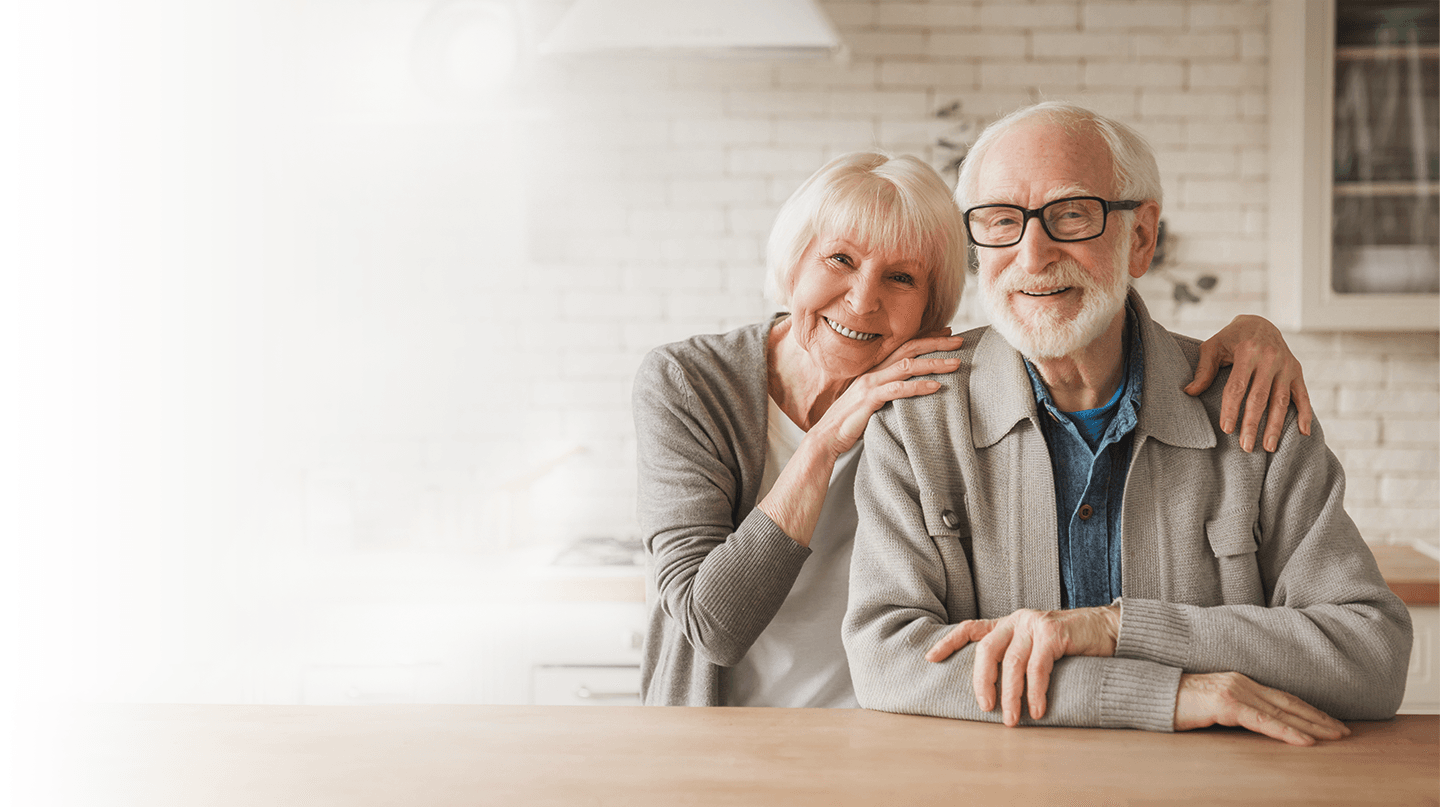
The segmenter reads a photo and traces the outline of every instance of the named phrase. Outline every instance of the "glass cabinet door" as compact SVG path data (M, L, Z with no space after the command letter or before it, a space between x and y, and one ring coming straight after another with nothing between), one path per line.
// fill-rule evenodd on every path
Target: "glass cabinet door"
M1280 326L1303 330L1353 330L1432 331L1440 329L1440 99L1440 4L1433 0L1272 0L1270 27L1270 315Z
M1440 5L1433 0L1340 0L1336 6L1334 85L1332 264L1333 291L1343 294L1440 293L1440 111L1436 107L1440 77Z

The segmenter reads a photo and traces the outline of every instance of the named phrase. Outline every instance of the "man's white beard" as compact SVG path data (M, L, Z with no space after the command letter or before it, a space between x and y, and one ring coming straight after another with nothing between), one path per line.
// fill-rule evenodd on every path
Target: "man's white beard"
M1107 286L1099 285L1072 259L1061 261L1043 276L1027 276L1012 268L992 283L980 282L982 305L993 327L1017 350L1028 359L1052 359L1072 354L1087 346L1104 332L1123 309L1131 278L1127 268L1130 236L1128 232L1118 240L1112 262L1112 282ZM1024 288L1057 288L1070 286L1083 290L1081 311L1070 320L1058 311L1046 310L1031 313L1028 320L1021 320L1012 307L1012 295Z

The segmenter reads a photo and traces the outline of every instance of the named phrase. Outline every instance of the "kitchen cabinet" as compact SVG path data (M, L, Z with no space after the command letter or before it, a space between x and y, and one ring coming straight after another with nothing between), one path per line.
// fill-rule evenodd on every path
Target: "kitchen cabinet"
M641 675L639 665L539 665L532 671L532 689L531 704L561 706L570 705L593 706L606 706L641 705L640 687Z
M1437 652L1440 648L1440 607L1410 605L1409 609L1412 619L1414 635L1405 693L1400 709L1401 714L1440 714L1440 671L1437 667Z
M1271 79L1270 315L1280 326L1302 330L1430 331L1440 329L1440 111L1436 92L1440 84L1440 41L1437 37L1437 4L1431 0L1276 0L1271 6Z
M1411 615L1413 627L1413 640L1405 693L1400 709L1401 714L1440 714L1440 644L1440 561L1407 546L1373 546L1372 551L1388 585L1407 606Z
M330 558L324 577L307 578L305 590L295 594L284 624L268 631L277 635L273 672L265 681L253 685L257 700L312 705L352 705L390 703L638 703L640 662L646 621L643 567L634 563L557 565L553 548L539 547L503 557L464 558L442 555L392 554Z

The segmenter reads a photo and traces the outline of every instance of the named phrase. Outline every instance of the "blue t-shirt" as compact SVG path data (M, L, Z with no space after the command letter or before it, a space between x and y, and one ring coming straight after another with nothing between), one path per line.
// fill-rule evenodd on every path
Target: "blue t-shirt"
M1072 608L1108 605L1121 595L1121 506L1125 481L1128 474L1143 384L1143 351L1134 317L1127 311L1125 367L1120 388L1104 406L1094 409L1067 413L1059 410L1035 369L1026 361L1040 412L1042 429L1050 454L1055 487L1063 607Z

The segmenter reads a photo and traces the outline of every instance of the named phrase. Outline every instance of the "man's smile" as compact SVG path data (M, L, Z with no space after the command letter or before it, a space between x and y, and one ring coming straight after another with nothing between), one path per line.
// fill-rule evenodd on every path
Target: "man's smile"
M1063 293L1072 289L1074 287L1066 286L1053 289L1040 291L1031 291L1021 290L1018 292L1030 297L1045 297L1052 296Z

